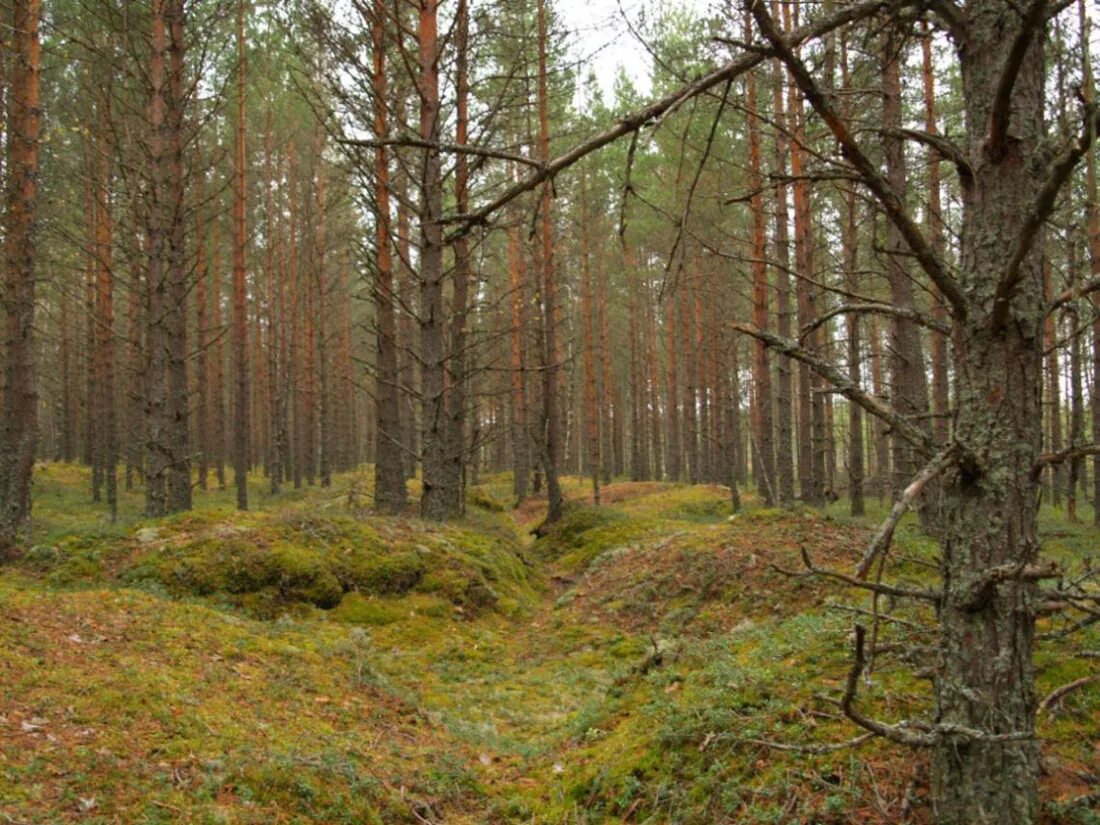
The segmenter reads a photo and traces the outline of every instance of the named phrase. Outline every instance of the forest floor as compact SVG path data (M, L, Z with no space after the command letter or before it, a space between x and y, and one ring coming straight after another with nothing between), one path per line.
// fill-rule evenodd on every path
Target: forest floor
M762 509L751 500L733 517L724 488L621 482L605 487L603 508L585 507L582 482L569 481L570 510L561 526L535 542L529 534L544 512L537 500L511 508L508 477L494 477L471 489L469 516L447 527L363 513L368 475L339 476L331 489L292 490L275 499L254 486L252 513L234 513L229 492L198 493L195 512L153 522L140 519L140 493L124 494L117 525L89 503L87 472L71 466L40 466L36 481L36 544L18 563L0 571L0 823L603 823L927 822L926 758L877 741L830 750L860 734L836 709L850 665L849 635L868 599L854 590L777 570L798 570L802 546L821 564L849 569L865 547L875 517L849 519L841 502L824 511ZM1100 814L1075 801L1100 791L1100 690L1075 691L1042 716L1045 821L1097 824ZM929 686L884 652L860 689L860 706L886 719L902 719L926 707ZM1049 554L1068 564L1080 563L1096 546L1097 530L1044 510L1043 530ZM936 548L907 520L898 533L899 579L920 581ZM1048 646L1038 653L1041 695L1089 673L1089 663ZM882 624L880 645L922 640L916 626ZM1061 644L1096 651L1100 631ZM880 606L905 622L921 618L903 605Z

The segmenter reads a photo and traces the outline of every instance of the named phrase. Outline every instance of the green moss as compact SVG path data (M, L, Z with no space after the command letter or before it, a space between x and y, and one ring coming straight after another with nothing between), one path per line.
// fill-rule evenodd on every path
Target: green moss
M405 620L414 621L423 621L425 617L432 618L448 618L453 611L453 606L446 601L429 595L414 594L400 599L373 597L354 592L346 594L338 606L329 613L330 618L336 621L351 624L371 626L383 626Z
M424 558L417 552L403 551L382 555L357 551L339 556L334 562L341 579L348 589L383 595L398 595L409 591L419 583L427 568Z
M324 608L334 607L340 600L344 590L319 553L292 545L281 543L270 549L247 536L240 535L219 539L205 539L186 546L177 551L153 550L144 555L125 576L131 581L155 580L174 594L212 595L217 594L242 595L273 591L285 600L306 602Z
M290 545L278 545L271 554L273 567L278 573L278 589L289 600L306 602L322 608L333 608L339 603L343 595L343 586L319 555Z
M472 615L478 614L497 605L499 596L477 571L457 566L445 566L427 573L419 588L424 592L438 595Z

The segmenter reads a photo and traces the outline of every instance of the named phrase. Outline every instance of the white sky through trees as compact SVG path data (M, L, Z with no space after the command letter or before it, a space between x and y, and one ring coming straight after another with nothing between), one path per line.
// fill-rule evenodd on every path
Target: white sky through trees
M663 6L681 9L700 15L708 11L714 0L557 0L555 7L561 21L575 36L570 38L570 52L573 59L581 64L580 77L585 78L590 68L594 72L605 94L610 98L618 68L623 67L641 92L649 90L650 56L635 34L644 15L653 20Z

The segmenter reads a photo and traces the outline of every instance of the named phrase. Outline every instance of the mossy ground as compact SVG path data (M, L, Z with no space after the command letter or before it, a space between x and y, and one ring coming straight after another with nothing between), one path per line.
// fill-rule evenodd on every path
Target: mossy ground
M533 543L527 534L542 518L537 500L512 510L507 477L489 478L471 491L469 517L448 527L362 513L362 475L338 478L331 490L291 491L274 500L255 485L252 513L234 513L229 492L200 492L195 512L150 523L141 519L139 493L124 495L118 524L108 524L87 501L87 474L76 468L49 464L38 471L35 546L0 578L0 823L340 823L867 822L928 821L925 760L878 742L816 755L782 748L842 742L858 734L836 711L849 663L850 605L867 606L859 594L775 569L798 569L803 546L822 564L849 567L864 547L873 519L849 520L838 503L826 512L764 510L751 502L733 517L723 488L621 483L605 487L603 508L586 507L582 481L566 482L572 505L564 522ZM1100 690L1074 692L1042 719L1047 821L1096 823L1097 814L1068 801L1096 791L1100 766ZM929 689L895 660L881 657L859 700L878 715L896 720L921 711ZM1043 511L1050 552L1064 563L1080 563L1093 549L1098 532ZM1047 647L1039 653L1041 693L1087 674L1090 663ZM918 581L935 547L907 522L898 533L902 552L912 557L899 574ZM905 627L884 628L882 642L920 641L920 633ZM1071 644L1096 651L1100 635L1093 631ZM898 605L888 608L905 619L920 618Z

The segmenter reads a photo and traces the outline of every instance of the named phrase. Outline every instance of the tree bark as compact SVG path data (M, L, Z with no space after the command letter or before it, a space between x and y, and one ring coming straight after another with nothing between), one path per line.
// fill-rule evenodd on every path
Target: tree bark
M0 418L0 562L9 557L29 526L31 507L31 487L36 446L38 396L35 363L35 272L40 124L40 0L14 0L12 26L14 44L7 132L8 143L6 237L4 376L3 409Z
M440 152L436 147L423 150L420 189L420 310L422 377L422 482L421 515L429 520L443 521L457 514L453 506L453 494L448 491L445 378L446 364L443 290L442 179ZM440 141L440 111L438 61L437 0L420 0L418 32L418 77L420 104L420 138L435 147Z
M546 476L548 500L547 524L559 521L563 513L564 499L558 476L558 466L561 450L561 423L558 399L561 384L560 373L562 358L558 337L560 321L557 299L557 277L555 272L551 181L546 181L542 187L540 232L542 247L541 262L544 311L544 329L545 363L543 387L543 415L545 422L545 447L544 468ZM549 123L549 99L547 70L548 24L545 0L537 0L538 34L538 82L540 153L543 164L550 161Z
M186 103L184 87L184 0L169 0L167 11L168 43L168 81L166 119L169 182L168 186L169 230L165 317L167 390L166 395L165 436L170 458L166 480L166 511L170 513L188 510L192 507L191 451L189 415L190 402L187 367L188 349L188 296L190 280L187 264L183 150L184 111Z
M376 314L375 448L375 508L381 511L397 514L405 508L407 501L404 457L402 453L401 413L399 396L393 266L391 247L391 216L388 150L381 144L375 148L375 244L376 274L373 294ZM379 142L388 135L387 111L388 97L385 54L385 21L387 12L385 0L374 0L372 25L374 120L374 131Z
M234 470L237 509L248 510L247 478L249 462L250 395L248 353L248 316L245 251L246 243L246 219L245 208L246 192L245 99L244 0L238 0L237 17L237 115L235 149L234 197L233 223L234 227L233 258L233 345L236 392L234 402Z

